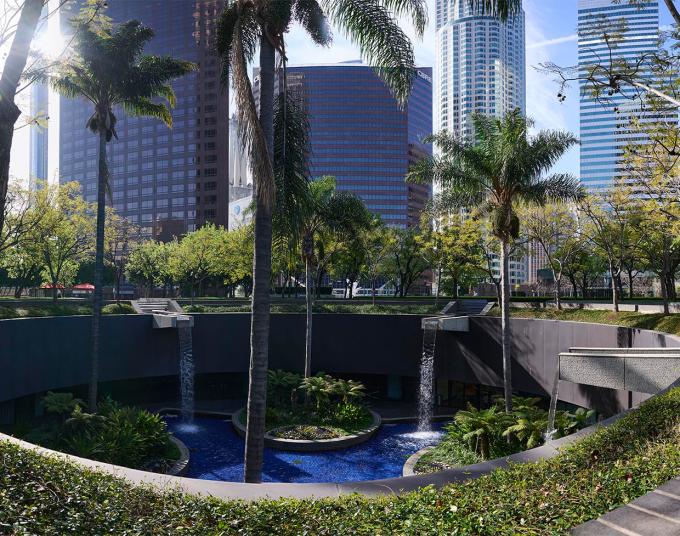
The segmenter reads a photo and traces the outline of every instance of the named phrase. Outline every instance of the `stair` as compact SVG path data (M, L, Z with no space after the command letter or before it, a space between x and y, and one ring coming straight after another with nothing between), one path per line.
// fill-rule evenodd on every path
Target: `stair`
M491 303L484 299L463 299L449 302L440 313L444 315L455 316L469 316L486 315L493 305L493 301Z

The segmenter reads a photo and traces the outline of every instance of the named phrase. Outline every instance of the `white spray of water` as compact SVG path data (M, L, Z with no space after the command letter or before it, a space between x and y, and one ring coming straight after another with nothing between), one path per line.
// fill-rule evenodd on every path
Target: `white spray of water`
M418 432L429 432L432 430L431 423L433 415L434 399L434 362L436 339L438 324L437 320L426 321L423 327L423 348L420 366L420 377L418 407Z
M191 327L180 327L178 331L180 355L180 380L181 402L181 411L183 420L190 423L193 419L194 411L194 364L193 355L192 332Z

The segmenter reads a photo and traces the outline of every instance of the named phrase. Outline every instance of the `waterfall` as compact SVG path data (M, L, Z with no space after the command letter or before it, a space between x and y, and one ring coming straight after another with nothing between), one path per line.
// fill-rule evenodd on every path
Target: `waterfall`
M424 432L431 431L431 423L433 415L434 399L434 362L436 339L438 324L437 318L430 320L426 320L423 324L423 347L420 368L420 376L418 404L418 432Z
M193 421L194 407L194 367L192 341L192 331L191 327L178 327L180 359L180 368L181 413L184 421L189 422Z
M559 365L555 374L550 403L548 417L548 422L547 429L544 435L545 441L551 441L555 436L557 431L555 425L556 408L558 399L559 379Z

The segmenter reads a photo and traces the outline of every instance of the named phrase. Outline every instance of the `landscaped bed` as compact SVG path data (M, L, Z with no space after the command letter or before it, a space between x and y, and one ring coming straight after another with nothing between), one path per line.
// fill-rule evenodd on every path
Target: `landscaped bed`
M575 444L553 459L497 471L484 477L438 490L430 488L400 496L369 498L356 495L338 499L237 501L228 502L133 486L119 479L36 453L8 443L0 443L0 531L17 534L273 534L418 534L557 534L628 502L680 474L680 388L645 403L640 409Z
M400 304L379 303L374 305L365 301L357 300L353 303L316 303L313 309L314 313L385 314L436 314L440 312L446 303L443 299L437 306L434 302L430 304ZM236 304L232 305L193 305L185 306L184 310L188 313L224 313L251 312L250 304ZM292 300L288 303L273 303L271 307L271 313L303 313L307 310L305 303L301 300L296 301Z

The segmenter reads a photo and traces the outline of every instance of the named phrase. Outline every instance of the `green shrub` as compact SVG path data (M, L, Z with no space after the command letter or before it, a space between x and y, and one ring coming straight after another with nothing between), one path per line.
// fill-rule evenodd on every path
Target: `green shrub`
M114 303L105 305L102 309L102 314L110 315L114 315L135 314L135 311L131 304L126 302L122 302L118 304Z
M74 397L72 393L57 393L49 391L43 398L43 404L45 411L49 414L63 415L70 414L79 407L83 405L83 400Z

